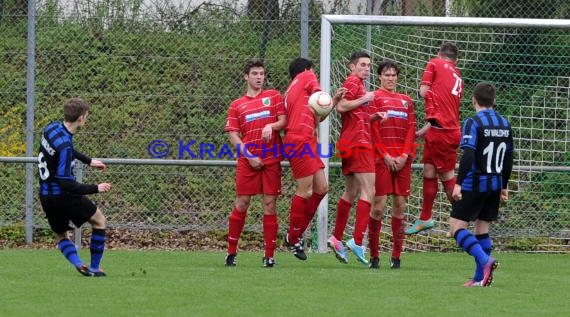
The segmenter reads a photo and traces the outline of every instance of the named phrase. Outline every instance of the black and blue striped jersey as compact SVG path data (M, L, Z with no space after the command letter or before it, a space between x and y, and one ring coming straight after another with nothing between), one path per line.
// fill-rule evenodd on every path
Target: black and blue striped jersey
M499 191L507 187L507 183L512 169L513 149L513 139L511 126L507 119L500 115L492 109L486 109L480 111L474 116L465 120L463 127L462 134L461 148L466 159L461 159L457 181L462 187L462 191L483 192Z
M73 145L73 136L66 128L62 122L52 122L46 126L43 131L39 149L38 162L40 185L40 196L47 196L74 195L97 193L97 185L84 185L76 182L75 176L73 172L74 162L76 158L87 164L91 162L90 158L74 150Z

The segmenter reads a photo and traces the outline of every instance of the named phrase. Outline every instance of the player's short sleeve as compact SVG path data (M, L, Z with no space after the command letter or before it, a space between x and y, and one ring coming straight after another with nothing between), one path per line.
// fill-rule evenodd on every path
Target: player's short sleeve
M461 147L462 148L467 148L471 149L476 150L477 140L477 129L478 127L476 122L472 118L468 118L464 123L462 132Z
M314 72L310 71L307 74L306 83L304 87L304 90L310 95L315 92L317 91L321 91L322 90L319 82Z
M348 90L344 96L344 99L349 100L354 100L358 98L359 97L360 89L360 84L356 76L350 76L343 82L343 87L347 89Z
M276 95L274 96L276 115L279 116L286 115L286 111L283 98L280 93L276 91Z
M234 101L230 106L228 110L226 121L226 123L224 131L229 132L239 132L240 130L239 114L237 109L237 105Z
M435 71L435 64L431 59L426 65L426 66L423 73L420 85L426 85L431 86L433 82Z

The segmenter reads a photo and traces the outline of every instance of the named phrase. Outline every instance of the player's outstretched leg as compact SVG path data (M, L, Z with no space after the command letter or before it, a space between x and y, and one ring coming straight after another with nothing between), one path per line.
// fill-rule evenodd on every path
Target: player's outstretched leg
M92 272L83 264L77 252L75 245L68 239L64 238L59 241L57 245L59 249L67 260L74 266L79 273L85 276L93 276Z

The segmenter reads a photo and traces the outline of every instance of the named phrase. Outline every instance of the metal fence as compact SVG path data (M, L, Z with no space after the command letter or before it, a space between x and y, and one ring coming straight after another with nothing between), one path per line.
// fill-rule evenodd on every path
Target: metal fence
M185 150L193 141L192 152L199 155L199 143L213 144L216 150L228 141L223 129L228 104L245 91L241 68L245 60L252 57L265 58L268 72L268 86L284 91L288 83L287 66L290 60L301 55L311 57L319 65L320 13L361 14L516 17L521 18L569 18L569 4L564 1L538 1L544 4L537 7L536 1L519 1L515 3L496 1L483 7L480 1L237 1L179 2L167 0L150 2L131 0L115 2L91 0L33 1L4 0L0 8L0 53L3 58L3 71L0 77L0 157L33 157L37 148L40 129L50 121L61 119L61 106L68 97L81 96L94 105L88 124L74 140L78 149L95 157L119 159L151 159L157 153L149 153L149 144L156 140L167 142L171 151L164 157L164 165L134 165L119 161L104 173L83 170L83 182L111 181L114 185L113 192L93 197L108 215L110 227L120 228L225 230L234 195L232 159L223 156L221 166L210 166L218 157L210 157L207 152L202 160L191 166L183 160L198 159ZM527 200L534 203L514 225L523 229L516 234L521 237L552 236L560 239L569 226L569 202L570 183L567 172L545 170L535 173ZM0 162L0 229L25 224L26 193L32 201L33 218L28 219L35 228L46 228L46 223L36 199L37 176L32 174L26 191L26 174L22 163ZM293 180L285 168L283 195L278 206L282 227L286 223L290 197L293 192ZM332 168L329 205L331 212L342 190L342 176ZM568 104L555 112L560 118L555 127L545 126L542 130L568 131ZM247 225L250 230L259 230L261 207L256 199ZM555 229L535 230L533 219L552 219ZM568 152L564 150L555 158L560 166L569 166ZM410 206L419 206L420 192L410 198ZM567 70L570 64L566 55L560 59L560 67ZM514 58L512 63L525 64L524 60ZM562 95L570 87L560 84ZM447 206L439 203L436 207L443 212ZM422 179L418 171L412 176L416 180ZM544 142L535 136L530 142ZM410 209L409 214L417 214L417 210Z

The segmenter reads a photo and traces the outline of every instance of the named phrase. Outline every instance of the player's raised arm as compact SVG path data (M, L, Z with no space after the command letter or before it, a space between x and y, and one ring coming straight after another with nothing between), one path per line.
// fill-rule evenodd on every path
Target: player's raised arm
M348 91L348 89L344 87L339 87L341 88L338 88L333 97L333 106L336 106L344 97Z
M349 111L353 110L362 105L372 101L374 98L374 93L372 92L366 92L363 96L353 100L348 100L345 98L341 99L336 105L336 110L340 113L348 112Z

